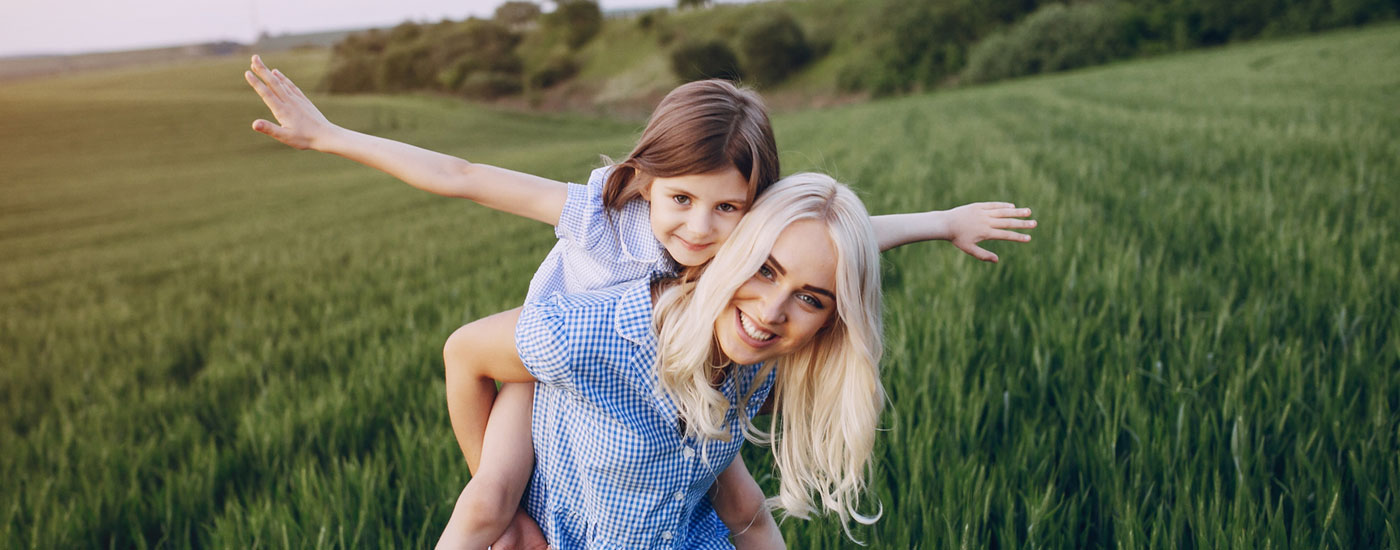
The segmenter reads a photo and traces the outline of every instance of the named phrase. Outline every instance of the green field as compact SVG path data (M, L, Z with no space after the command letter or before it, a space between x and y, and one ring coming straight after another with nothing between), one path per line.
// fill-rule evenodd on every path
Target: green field
M1041 225L1030 245L993 244L1003 263L981 264L941 242L886 253L887 353L884 377L891 399L871 484L885 518L855 532L874 548L1243 548L1400 548L1400 86L1400 25L1279 42L1260 43L977 88L776 117L785 173L817 168L855 185L875 213L948 207L975 200L1009 200L1034 208ZM0 85L0 520L0 548L147 547L425 547L435 540L467 475L449 427L443 397L441 343L460 323L517 305L553 237L548 227L421 192L340 158L289 150L247 128L265 109L242 81L242 59L151 69L134 69ZM583 178L601 154L623 155L641 123L503 112L432 97L321 97L327 115L348 127L563 180ZM792 548L849 548L834 519L784 522ZM269 59L294 78L314 82L325 57L302 53ZM745 451L771 490L771 470L753 447Z

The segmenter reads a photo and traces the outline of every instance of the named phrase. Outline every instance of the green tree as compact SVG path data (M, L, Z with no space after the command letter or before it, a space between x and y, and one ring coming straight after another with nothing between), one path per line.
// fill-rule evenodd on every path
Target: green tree
M717 40L685 41L674 49L671 55L672 69L677 76L686 81L692 81L713 78L732 80L739 80L742 76L738 59L734 52L722 42Z
M600 32L602 25L602 14L597 2L590 0L570 0L558 2L555 11L549 14L546 20L551 27L561 30L564 34L566 42L571 49L577 49L585 44Z
M769 85L780 82L811 59L813 50L808 44L803 30L792 16L784 12L779 12L756 22L745 28L740 38L740 51L743 55L745 74L762 84Z
M538 20L542 13L539 5L534 2L519 0L510 0L497 7L494 12L494 20L514 30L522 30Z

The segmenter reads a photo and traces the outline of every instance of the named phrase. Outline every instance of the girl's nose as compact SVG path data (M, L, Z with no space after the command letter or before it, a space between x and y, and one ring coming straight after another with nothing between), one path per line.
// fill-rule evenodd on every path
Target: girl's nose
M694 235L702 237L709 236L712 231L713 224L708 213L694 213L687 221L687 227Z

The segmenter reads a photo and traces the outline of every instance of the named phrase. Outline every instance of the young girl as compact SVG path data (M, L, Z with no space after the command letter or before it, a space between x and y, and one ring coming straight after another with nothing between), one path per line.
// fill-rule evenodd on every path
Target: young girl
M635 150L619 164L594 171L587 186L571 185L460 159L341 128L331 124L290 80L255 57L245 77L274 114L280 125L257 119L252 128L293 147L333 153L381 170L419 188L445 196L468 198L480 204L554 225L561 240L533 278L528 299L543 298L554 292L586 290L646 277L651 273L700 266L709 261L757 195L779 176L777 154L767 116L757 95L721 81L703 81L680 86L659 104ZM441 545L482 549L496 539L514 517L533 463L533 452L524 435L530 427L531 386L506 384L497 398L494 381L513 382L507 373L519 372L520 360L512 344L518 309L482 319L457 330L445 345L448 402L454 430L473 475L458 502ZM975 203L947 211L872 217L881 250L920 240L944 239L982 260L997 261L995 256L976 245L986 239L1025 241L1030 238L1007 229L1034 227L1034 221L1015 219L1031 213L1004 203ZM757 487L737 460L716 482L714 506L741 546L754 539L772 542L777 528L752 497ZM492 453L482 455L483 437L490 441Z

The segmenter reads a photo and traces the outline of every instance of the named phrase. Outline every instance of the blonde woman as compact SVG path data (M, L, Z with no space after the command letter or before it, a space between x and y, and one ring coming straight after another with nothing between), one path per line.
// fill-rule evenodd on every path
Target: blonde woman
M706 495L718 477L744 467L734 459L746 435L757 441L771 440L779 469L780 492L773 502L795 517L825 509L846 521L872 522L857 511L884 397L877 370L882 348L878 245L865 208L848 188L821 174L797 174L775 184L743 219L699 278L654 278L587 293L554 296L525 306L517 328L517 348L529 375L538 381L532 423L536 462L525 505L554 548L632 548L636 547L729 548L728 531L782 545L772 518L761 505L761 493ZM743 498L750 517L719 520L711 499ZM770 435L759 431L750 421L767 402L781 415Z

